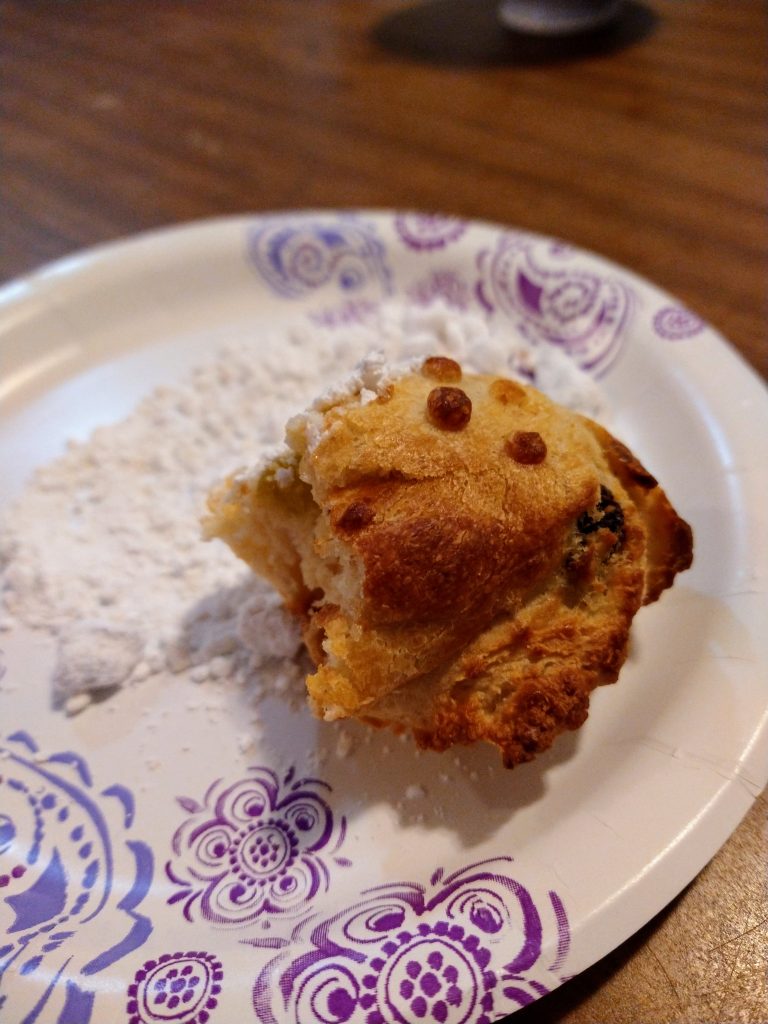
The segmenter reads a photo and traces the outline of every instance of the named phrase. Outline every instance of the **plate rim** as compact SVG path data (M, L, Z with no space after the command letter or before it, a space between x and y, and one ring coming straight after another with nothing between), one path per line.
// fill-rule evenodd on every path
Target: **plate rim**
M157 227L75 251L0 285L0 344L4 333L9 311L44 298L47 287L67 286L70 281L119 268L128 249L137 254L145 249L155 249L158 243L184 247L198 235L223 229L235 231L266 219L326 217L351 214L372 219L387 218L414 211L380 208L315 208L237 213ZM636 900L653 909L613 930L622 933L600 946L579 969L583 970L603 957L649 921L685 887L713 857L745 816L757 795L744 785L737 772L731 779L725 779L698 819L688 827L663 857L657 857L642 874L627 885ZM468 225L478 225L492 232L521 232L531 238L546 242L563 241L579 256L587 256L662 299L678 302L675 297L636 272L600 254L554 237L482 219L460 217ZM747 388L763 415L768 411L768 386L740 352L714 327L706 323L708 332L717 345L714 349L728 370ZM614 896L607 905L596 908L581 924L581 929L600 929L602 916L611 910L619 896ZM762 742L768 755L768 705L762 727ZM767 593L763 589L754 595L755 603ZM768 781L768 760L763 785ZM663 867L667 872L658 877ZM678 869L670 874L670 866Z

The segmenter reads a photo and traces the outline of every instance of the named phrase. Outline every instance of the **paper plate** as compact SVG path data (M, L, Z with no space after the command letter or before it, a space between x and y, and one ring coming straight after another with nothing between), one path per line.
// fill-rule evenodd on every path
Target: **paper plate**
M222 337L260 337L268 326L312 321L332 330L365 316L388 298L479 311L536 341L560 347L599 379L613 411L613 428L650 466L696 534L695 566L636 620L632 653L618 684L595 692L588 723L533 763L505 773L490 749L418 755L408 742L352 731L351 749L340 750L337 725L318 722L277 695L261 702L262 727L252 748L242 743L242 705L236 689L194 685L185 674L130 686L72 718L51 707L51 639L17 626L1 634L5 670L0 689L0 1013L8 1021L260 1024L413 1024L417 1020L477 1024L499 1019L551 990L619 944L679 892L723 843L768 780L768 700L765 614L768 403L765 389L729 346L691 311L628 271L554 240L446 216L357 211L318 211L225 219L161 231L77 255L6 287L0 297L4 413L0 425L0 463L4 502L19 491L32 468L60 453L67 439L124 416L153 385L176 381Z

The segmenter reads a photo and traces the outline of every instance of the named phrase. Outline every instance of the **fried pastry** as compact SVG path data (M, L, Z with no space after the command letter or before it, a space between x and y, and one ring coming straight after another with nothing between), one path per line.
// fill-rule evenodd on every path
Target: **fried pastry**
M557 405L533 388L502 378L467 374L451 359L434 357L379 389L381 393L343 394L288 424L286 450L257 473L232 476L210 494L205 534L223 539L239 557L274 584L288 609L301 618L305 643L317 667L306 683L313 712L324 719L354 717L373 725L412 733L420 747L437 750L481 740L497 745L507 766L530 760L565 730L578 728L587 717L590 692L598 685L615 681L626 656L631 620L642 604L655 601L692 560L692 535L655 480L626 447L595 422Z

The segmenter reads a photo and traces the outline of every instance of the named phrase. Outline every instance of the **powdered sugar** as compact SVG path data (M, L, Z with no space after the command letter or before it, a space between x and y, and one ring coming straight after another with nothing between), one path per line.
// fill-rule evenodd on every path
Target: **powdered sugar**
M267 686L285 687L305 674L296 627L284 614L271 590L244 569L221 544L200 541L199 522L208 488L239 465L256 465L281 442L286 421L324 392L314 406L318 412L341 393L358 394L362 402L377 395L395 368L433 354L451 354L468 370L540 377L540 383L555 397L594 415L601 404L595 385L554 349L533 349L474 314L458 314L437 304L426 310L391 303L372 315L369 321L341 328L304 327L223 347L178 386L156 389L123 421L97 429L85 443L71 443L63 455L36 472L18 501L5 511L0 526L1 621L7 629L18 622L46 632L58 643L53 685L58 698L72 709L84 703L74 695L141 681L158 672L188 672L194 681L259 674Z
M241 607L238 618L238 636L251 649L259 652L264 659L289 659L294 657L301 642L299 630L295 620L285 615L278 595L271 589L262 587L254 589L249 598Z
M323 414L337 404L350 404L355 401L360 405L366 405L384 394L394 380L418 366L423 360L423 356L412 356L394 363L387 362L384 352L379 348L362 357L349 377L339 382L335 382L313 401L309 408L293 417L288 426L288 432L298 431L300 426L302 435L306 437L307 450L312 451L329 430L325 425ZM286 484L294 478L291 472L285 474ZM281 483L281 471L277 470L276 479ZM259 472L258 467L250 472Z

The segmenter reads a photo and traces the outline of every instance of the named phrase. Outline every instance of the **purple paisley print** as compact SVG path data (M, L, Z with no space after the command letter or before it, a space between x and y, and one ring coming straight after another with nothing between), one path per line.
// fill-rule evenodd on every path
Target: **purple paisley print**
M416 251L431 251L444 248L456 241L463 235L467 227L466 222L456 217L436 214L403 213L395 217L395 229L402 242L409 248Z
M564 907L554 892L536 904L530 892L511 875L511 858L496 858L446 876L436 871L429 888L413 883L394 883L365 891L359 901L328 918L309 917L297 925L290 939L271 941L281 951L262 969L253 989L253 1005L260 1024L413 1024L421 1020L449 1024L486 1024L541 997L565 979L560 973L568 953L569 927ZM251 940L254 946L266 946L265 940Z
M201 919L217 926L243 927L276 915L291 916L307 912L314 898L329 889L332 867L350 864L343 858L335 856L344 839L346 824L343 817L337 821L325 797L331 788L320 780L308 778L295 779L291 769L281 782L273 771L264 767L252 767L247 776L229 785L219 780L210 787L201 804L191 798L180 798L179 804L190 814L171 840L174 858L165 865L168 878L179 889L167 902L182 903L187 920Z
M653 326L656 334L667 340L680 340L694 336L702 332L705 328L704 321L690 311L682 307L667 306L659 310L653 318Z
M512 319L523 333L533 341L553 344L564 349L585 370L597 376L605 372L621 350L633 298L629 287L613 274L585 269L583 255L562 244L509 233L501 235L494 249L483 250L479 259L478 297L489 311L502 313Z
M95 977L144 943L152 932L151 920L136 910L148 892L153 873L153 858L148 845L131 837L135 806L131 792L120 784L98 789L85 760L72 750L45 754L27 732L16 732L0 742L0 989L0 1019L11 1021L33 1021L43 1014L46 1021L89 1023L101 984Z
M213 955L202 951L162 954L159 958L146 961L136 973L132 984L128 987L126 1008L128 1024L159 1024L164 1021L179 1024L208 1024L217 1005L222 986L223 970L221 962Z
M336 306L307 312L308 319L319 326L329 328L345 328L352 325L372 323L380 307L380 303L368 300L351 300Z
M275 294L285 298L302 298L327 288L331 294L376 300L391 292L391 274L385 258L385 248L376 236L375 229L354 215L323 216L288 219L283 217L266 219L257 223L248 235L248 253L251 263L261 278Z
M457 273L447 270L436 270L427 277L418 281L408 289L407 295L410 300L419 306L428 306L437 301L441 301L454 309L465 311L470 307L473 298L471 286Z

